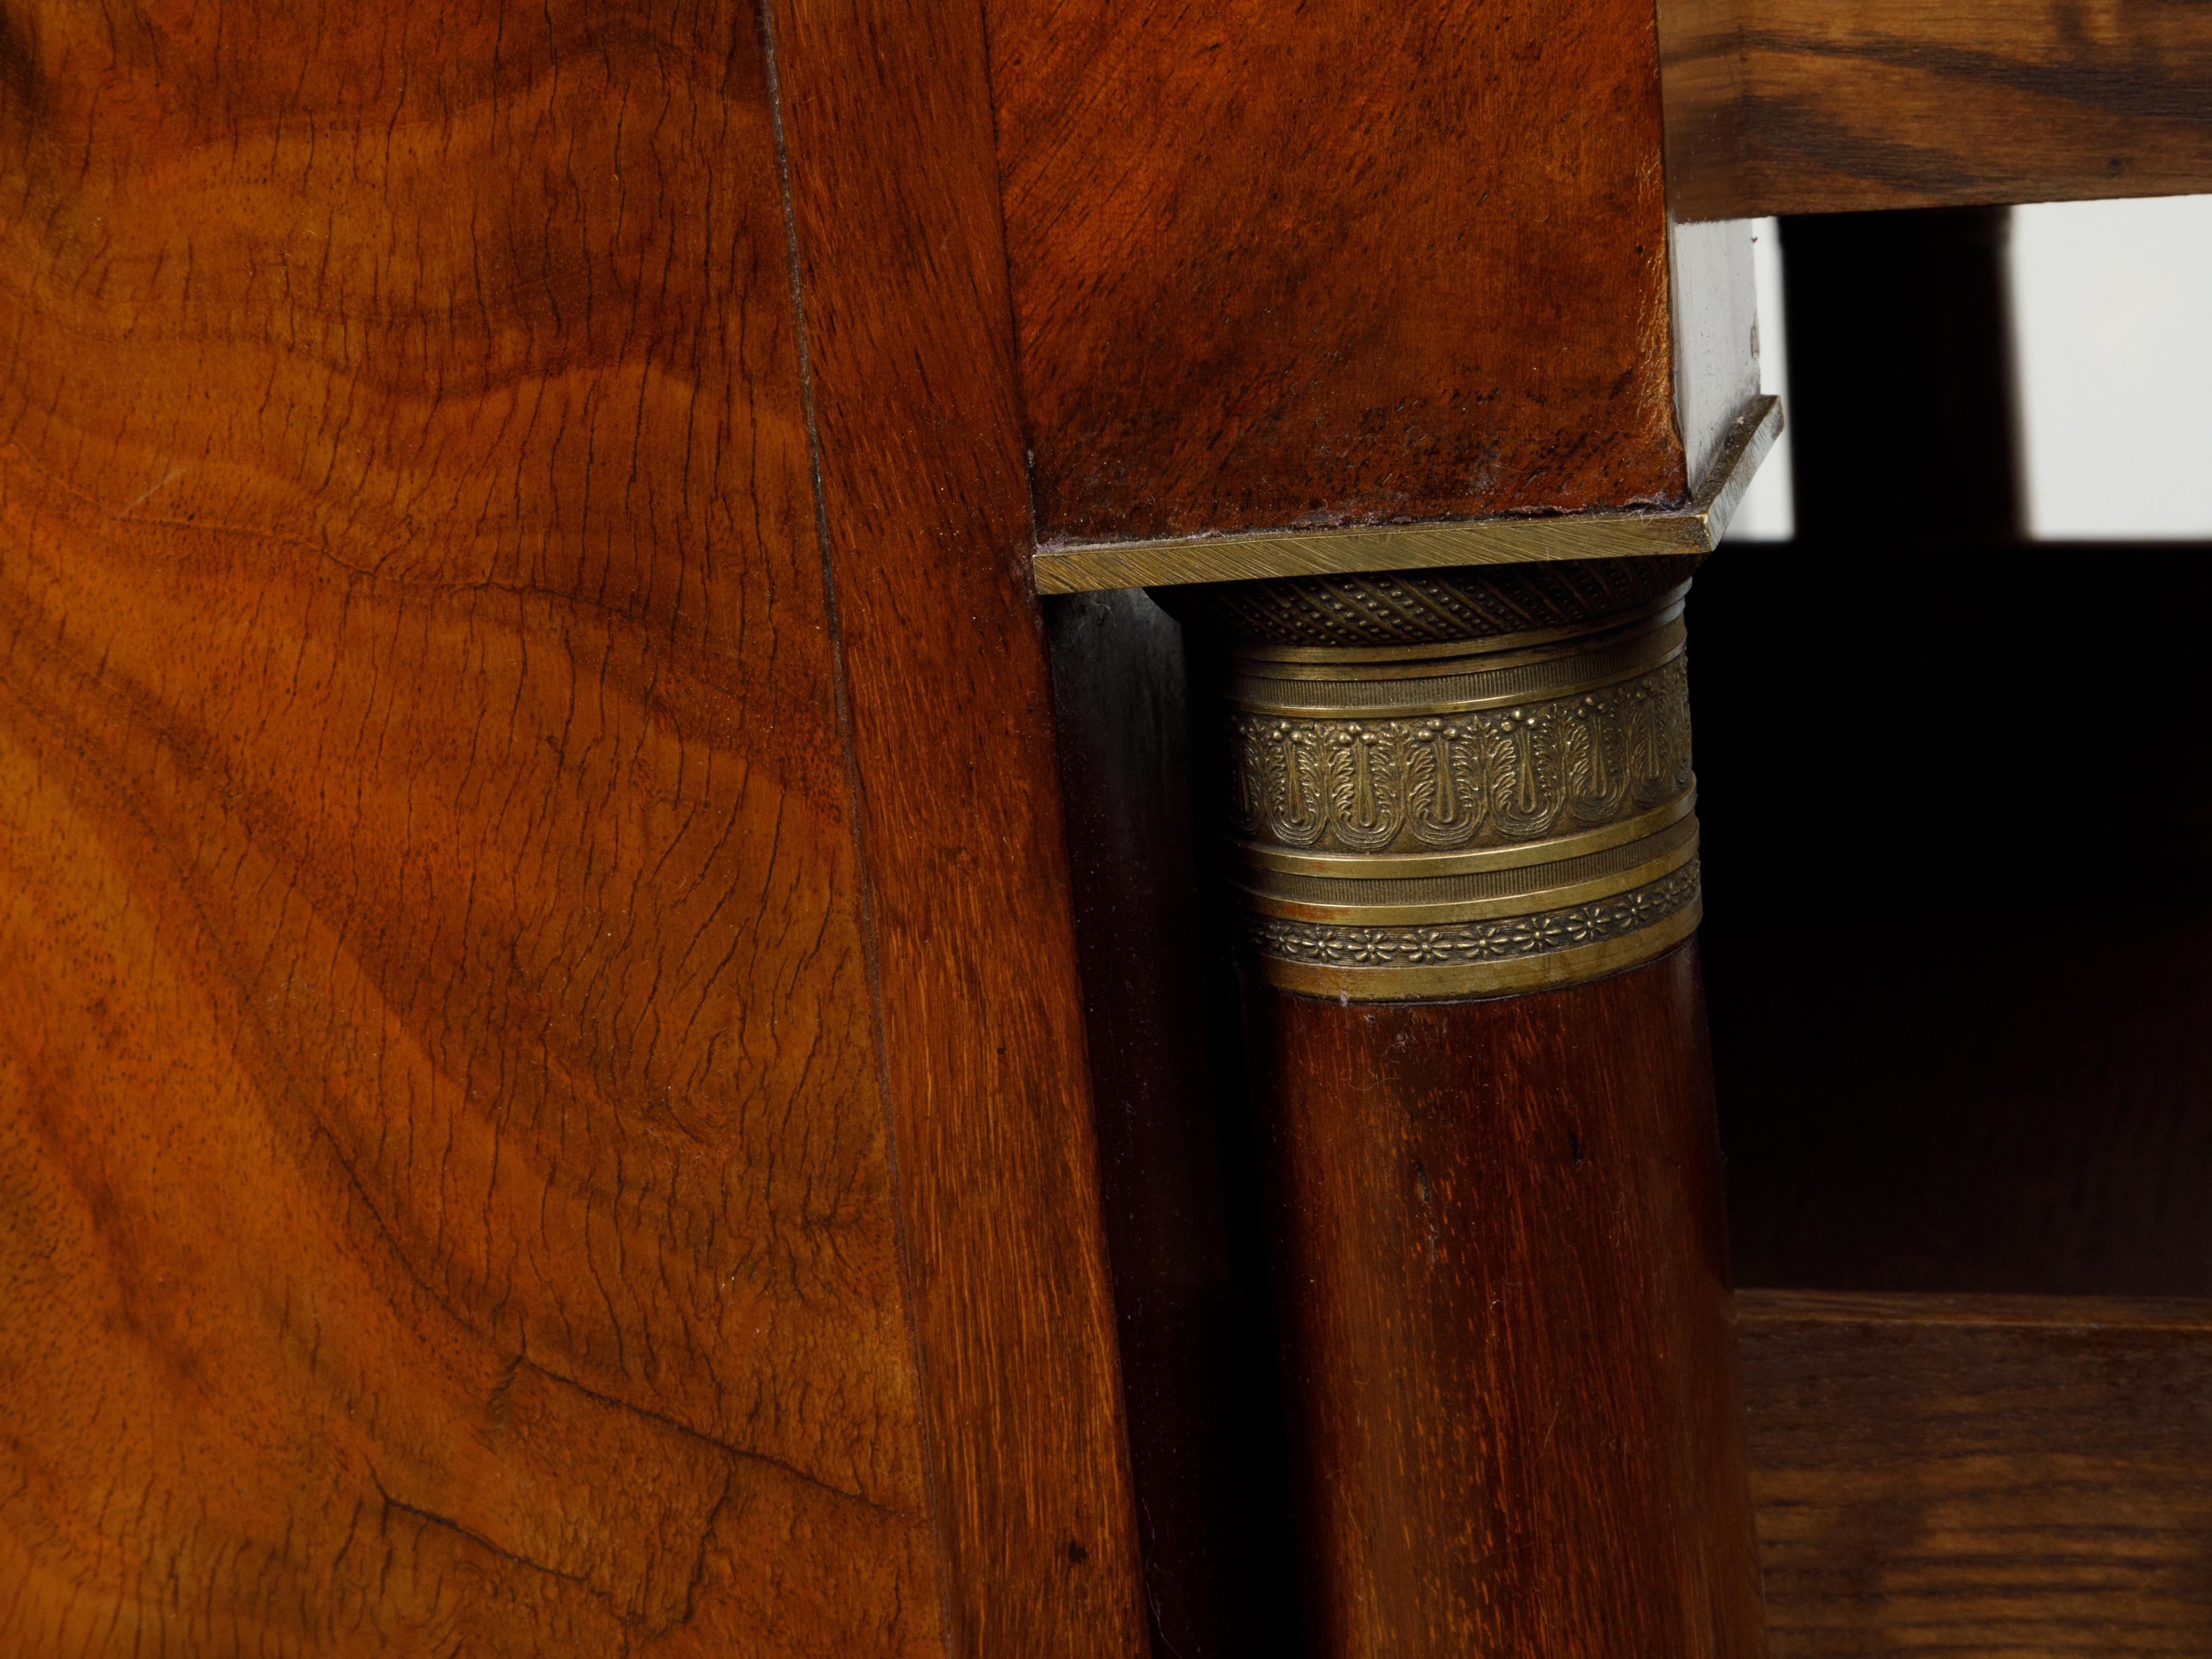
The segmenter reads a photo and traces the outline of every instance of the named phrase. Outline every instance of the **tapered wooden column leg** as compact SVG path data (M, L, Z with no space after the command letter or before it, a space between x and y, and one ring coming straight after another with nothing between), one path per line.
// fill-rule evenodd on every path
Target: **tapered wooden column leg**
M1308 1626L1317 1655L1398 1659L1757 1656L1765 1647L1739 1415L1709 1067L1694 944L1698 887L1680 604L1690 561L1650 560L1394 577L1336 578L1165 592L1210 660L1221 739L1215 764L1231 869L1246 914L1247 1024L1270 1188L1273 1260L1286 1352Z

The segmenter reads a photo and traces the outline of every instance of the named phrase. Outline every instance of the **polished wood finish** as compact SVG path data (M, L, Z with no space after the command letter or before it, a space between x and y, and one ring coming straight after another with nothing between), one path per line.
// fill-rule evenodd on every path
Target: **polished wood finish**
M1912 1297L1747 1291L1737 1297L1745 1391L1774 1659L1826 1659L1968 1653L2023 1659L2094 1654L2201 1655L2212 1648L2212 1304L2035 1297Z
M1680 504L1692 486L1676 417L1656 48L1651 9L1626 0L1590 0L1571 12L1437 0L1383 14L1346 0L1300 7L1106 0L988 0L1008 241L1039 532L1047 544L1540 509Z
M1297 1501L1309 1636L1317 1655L1741 1656L1764 1651L1727 1303L1726 1260L1694 945L1638 969L1573 988L1497 1000L1441 1004L1340 1004L1254 988L1247 1015L1276 1199L1271 1224L1293 1418L1304 1456Z
M1141 1646L1038 619L1023 582L1028 538L988 137L976 24L957 7L497 9L398 2L324 15L9 6L0 112L0 1648L30 1656L134 1652L1134 1654ZM883 70L879 52L946 69L926 88Z
M2191 193L2212 190L2212 13L2186 0L1669 0L1662 7L1670 198L1678 215L1699 219Z
M980 15L957 0L780 0L775 9L827 558L847 669L890 1118L904 1197L905 1240L948 1551L956 1651L995 1655L1133 1655L1146 1641L1097 1185L1044 629L1026 568L1031 539Z

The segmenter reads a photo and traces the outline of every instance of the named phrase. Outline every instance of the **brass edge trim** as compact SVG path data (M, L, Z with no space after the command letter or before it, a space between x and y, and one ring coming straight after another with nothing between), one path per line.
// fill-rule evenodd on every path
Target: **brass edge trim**
M1419 1000L1510 994L1584 982L1654 959L1692 935L1702 918L1701 896L1660 923L1616 938L1504 962L1421 967L1345 968L1297 963L1255 952L1248 958L1264 981L1291 992L1367 1001Z
M1608 661L1595 652L1552 653L1524 662L1405 678L1376 678L1286 681L1267 677L1236 675L1225 688L1230 701L1239 711L1256 716L1350 720L1409 717L1430 718L1532 702L1563 701L1656 672L1685 653L1686 634L1679 620L1644 635L1607 642L1599 650L1612 654ZM1390 686L1404 694L1387 700L1294 701L1289 691L1308 684L1318 687ZM1581 665L1580 676L1553 679L1537 672L1555 665ZM1493 690L1484 688L1508 677L1519 677L1519 683Z
M1767 395L1749 403L1690 502L1683 508L1651 512L1604 510L1540 517L1504 515L1310 531L1282 530L1035 549L1030 556L1034 581L1040 594L1320 574L1711 551L1718 544L1751 480L1784 425L1779 399Z
M1737 416L1728 441L1708 470L1690 507L1692 513L1700 513L1705 521L1705 552L1718 549L1760 465L1784 430L1784 416L1779 397L1762 394Z
M1608 850L1662 832L1692 812L1697 801L1694 774L1684 793L1631 818L1569 836L1449 853L1382 854L1298 852L1243 840L1231 844L1238 859L1246 866L1283 873L1340 879L1408 879L1471 873L1551 863Z
M1251 911L1294 921L1349 927L1440 925L1534 915L1618 896L1658 881L1690 862L1698 853L1698 830L1693 820L1680 835L1669 836L1645 858L1556 887L1536 884L1492 897L1392 903L1380 896L1346 903L1330 903L1290 897L1241 884L1238 890ZM1547 866L1536 866L1530 873L1540 876Z

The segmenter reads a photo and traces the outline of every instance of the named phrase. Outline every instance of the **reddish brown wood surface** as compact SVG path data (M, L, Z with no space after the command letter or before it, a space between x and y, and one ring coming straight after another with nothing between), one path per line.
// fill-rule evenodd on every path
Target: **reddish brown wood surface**
M1024 541L1003 299L996 295L977 204L990 179L973 22L920 7L781 18L782 142L759 17L747 9L394 3L329 11L8 6L0 130L0 1649L10 1654L1130 1653L1135 1584L1095 1217L1038 633L1018 574ZM817 337L805 400L782 154Z
M1667 58L1666 92L1670 197L1679 215L1696 219L2187 193L2212 189L2212 14L2195 0L1669 0L1660 9Z
M952 0L841 0L775 8L827 544L845 652L879 971L884 1065L902 1189L939 1498L945 1511L957 1648L993 1656L1133 1655L1145 1642L1103 1237L1044 632L1026 567L1031 545L980 14Z
M1237 528L1680 501L1686 489L1683 448L1674 422L1656 39L1650 5L1596 0L1566 11L1481 0L1428 0L1383 10L1344 0L1289 8L1247 0L1200 6L1180 0L988 0L1007 233L1040 534L1047 539L1111 539Z
M1255 991L1249 1016L1278 1183L1275 1249L1298 1456L1309 1626L1322 1655L1758 1656L1764 1649L1727 1301L1725 1248L1694 947L1638 969L1570 990L1476 1003L1350 1006Z
M1777 1659L1972 1654L2008 1659L2110 1654L2201 1655L2212 1650L2212 1303L2027 1297L1888 1296L1758 1291L1738 1298L1746 1393L1772 1650Z

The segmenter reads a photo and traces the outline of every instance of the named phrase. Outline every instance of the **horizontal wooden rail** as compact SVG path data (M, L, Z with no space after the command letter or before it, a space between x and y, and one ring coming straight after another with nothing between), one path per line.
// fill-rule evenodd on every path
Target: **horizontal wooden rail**
M2203 0L1671 0L1661 9L1670 205L1680 218L1705 219L1902 207L2130 197L2212 191L2212 6Z
M1736 1299L1772 1659L1872 1655L2203 1655L2212 1650L2212 1302L1741 1291Z

